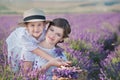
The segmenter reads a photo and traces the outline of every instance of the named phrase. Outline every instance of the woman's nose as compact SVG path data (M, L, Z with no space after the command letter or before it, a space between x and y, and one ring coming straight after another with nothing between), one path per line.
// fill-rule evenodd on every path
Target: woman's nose
M51 34L51 38L55 38L55 34Z

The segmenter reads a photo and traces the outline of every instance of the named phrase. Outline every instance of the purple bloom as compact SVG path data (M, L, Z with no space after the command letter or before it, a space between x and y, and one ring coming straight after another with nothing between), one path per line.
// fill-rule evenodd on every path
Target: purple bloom
M58 49L57 47L54 51L57 57L62 56L63 56L62 52L63 52L64 49L63 49L59 47Z
M79 76L78 77L80 70L76 69L78 68L72 67L66 67L64 68L57 68L53 69L53 74L59 78L62 77L66 78L77 79Z

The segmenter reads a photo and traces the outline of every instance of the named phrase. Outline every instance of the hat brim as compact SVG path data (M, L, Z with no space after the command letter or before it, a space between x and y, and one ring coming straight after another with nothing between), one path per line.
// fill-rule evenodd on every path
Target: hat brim
M28 22L35 22L44 21L46 24L52 22L51 20L45 20L37 19L33 19L35 20L23 21L19 22L18 25L25 26L25 23Z

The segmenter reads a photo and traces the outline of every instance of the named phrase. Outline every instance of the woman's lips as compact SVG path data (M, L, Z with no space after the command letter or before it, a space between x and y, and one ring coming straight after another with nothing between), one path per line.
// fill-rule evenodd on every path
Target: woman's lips
M48 38L52 41L54 41L54 39L48 36Z

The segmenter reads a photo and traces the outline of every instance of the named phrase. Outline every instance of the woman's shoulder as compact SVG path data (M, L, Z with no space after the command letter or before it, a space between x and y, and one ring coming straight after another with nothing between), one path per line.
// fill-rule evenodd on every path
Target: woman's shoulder
M64 49L59 46L56 46L54 50L55 54L58 56L63 56Z
M58 51L62 52L65 50L63 48L57 45L56 45L54 49L56 50L60 50Z

